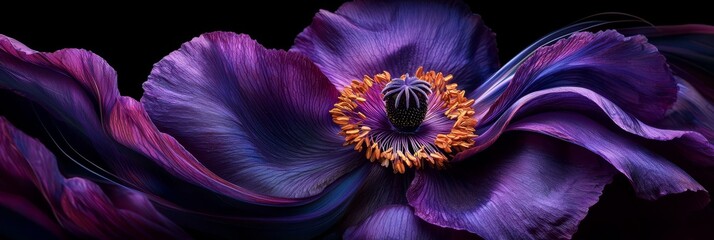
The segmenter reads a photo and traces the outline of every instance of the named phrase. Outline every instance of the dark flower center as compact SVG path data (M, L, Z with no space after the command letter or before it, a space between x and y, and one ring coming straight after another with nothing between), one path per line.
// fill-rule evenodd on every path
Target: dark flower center
M415 77L407 77L406 79L396 78L391 80L382 91L384 98L387 114L390 121L394 127L403 132L413 132L420 126L427 112L427 98L431 91L431 86L427 81L420 80Z

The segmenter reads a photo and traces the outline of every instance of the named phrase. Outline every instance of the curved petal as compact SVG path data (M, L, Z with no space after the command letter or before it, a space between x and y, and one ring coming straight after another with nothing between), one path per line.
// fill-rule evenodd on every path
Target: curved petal
M345 3L334 14L323 10L314 17L313 23L298 36L291 51L302 53L315 62L335 86L340 90L354 79L361 79L365 75L371 75L387 71L396 76L407 73L413 73L420 65L426 69L453 75L455 83L468 92L476 87L493 73L499 66L494 34L483 23L480 16L473 14L466 5L459 1L381 1L367 0Z
M485 125L498 118L502 112L524 95L538 90L564 86L576 86L592 90L605 97L644 122L651 122L661 119L676 99L677 86L663 56L657 52L657 48L646 42L646 38L639 36L626 37L613 30L595 33L581 32L559 41L553 45L540 48L519 67L505 91L492 106L482 121Z
M714 26L700 25L679 25L677 26L664 26L627 29L621 30L626 34L642 34L648 37L649 42L657 47L666 58L677 78L679 89L677 101L664 119L654 125L665 128L693 130L701 133L710 140L714 140L714 98Z
M144 85L145 93L141 100L152 120L160 130L172 135L206 166L221 177L256 192L273 196L299 198L318 195L328 184L366 161L350 147L342 146L343 139L337 135L339 129L334 125L328 112L337 100L337 91L312 63L301 55L277 50L267 50L245 35L221 32L216 32L203 35L189 42L157 63L148 80Z
M416 215L428 222L440 226L469 231L487 239L507 238L512 239L555 239L570 238L590 207L597 202L604 186L610 182L614 172L610 166L595 155L583 149L555 139L528 133L520 133L509 136L504 136L497 145L476 156L477 161L466 161L442 171L430 170L418 171L407 195L410 205L414 207Z
M8 89L40 106L37 111L47 111L52 118L69 126L71 132L86 137L92 148L103 157L101 161L109 166L118 177L127 183L148 192L160 192L168 186L176 186L181 180L239 199L247 201L280 204L295 202L295 200L269 198L240 189L234 185L223 183L217 178L212 178L205 167L195 164L196 160L188 153L171 137L159 132L148 119L139 117L146 114L142 108L134 108L130 105L136 101L127 98L123 101L119 101L115 72L104 60L88 51L76 49L66 49L51 53L35 52L10 37L0 36L0 88ZM122 139L122 135L115 130L118 126L130 129L140 129L151 134L142 139ZM150 161L154 161L182 180L172 179L166 173L160 175ZM121 109L133 109L131 120L122 122L125 118L116 112ZM134 148L139 154L129 151L120 144L129 146L141 144L143 148ZM73 149L74 144L68 142L68 148ZM139 153L149 157L149 160L142 158ZM183 184L180 189L188 187Z
M406 192L408 187L413 178L413 174L408 173L404 174L395 174L391 171L377 164L371 164L369 174L350 205L347 215L343 221L342 225L346 227L355 226L384 206L397 204L402 205L407 205Z
M118 237L129 238L178 238L183 239L189 237L180 228L161 215L146 198L143 194L117 186L111 185L105 188L120 195L108 196L107 192L91 181L80 178L65 179L60 173L53 155L38 141L29 137L12 126L4 118L0 118L0 179L4 182L13 182L17 185L8 185L0 187L0 195L11 194L26 198L27 203L35 203L42 202L50 207L51 213L42 213L39 207L29 216L43 225L56 226L52 224L47 224L47 220L56 218L60 225L68 231L78 236L105 239ZM29 189L38 190L41 195L28 194ZM15 210L22 211L27 209L21 208Z
M367 168L363 167L341 177L317 196L306 198L282 198L258 193L232 183L218 176L199 162L171 136L160 132L151 121L141 104L133 99L109 94L116 91L116 81L111 68L99 57L87 51L71 49L48 53L31 51L9 38L0 36L0 88L12 90L13 97L27 99L16 109L32 109L44 117L28 125L43 129L38 124L48 124L47 140L54 142L62 153L62 161L74 161L108 178L146 193L171 212L172 219L196 232L209 233L214 236L232 236L233 231L251 232L251 236L264 237L290 234L307 238L313 237L334 226L344 214L346 207L367 175Z
M492 145L501 135L505 131L514 130L512 121L529 113L555 111L572 111L581 113L595 119L600 119L604 116L611 121L588 125L592 129L584 128L578 131L588 131L585 137L579 140L568 138L563 134L551 133L557 137L561 137L568 141L572 141L599 154L608 161L625 161L612 164L628 176L635 186L638 196L648 199L654 199L667 194L683 192L687 189L694 190L702 190L701 186L678 167L670 162L674 160L689 165L694 169L714 169L714 146L698 132L660 129L652 127L641 122L608 100L594 92L586 89L574 87L560 87L538 91L527 95L514 104L482 134L476 138L477 145L471 149L460 153L454 161L459 162ZM623 140L622 137L631 137L640 136L639 140L650 140L661 143L659 149L663 146L686 154L675 156L667 156L673 160L667 160L657 154L652 153L653 149L648 146L642 145L639 141ZM627 158L614 152L609 152L602 149L620 149L617 144L605 147L598 141L588 142L583 140L601 136L600 141L622 141L623 146L627 145L626 149L618 150L629 154ZM656 176L649 176L645 174L633 174L629 171L637 171L646 172L651 170L658 170L664 172ZM603 128L603 123L617 127L625 131L617 134L612 130ZM564 124L572 121L568 118L561 118L557 124ZM528 124L528 120L518 120L518 124ZM661 188L652 184L664 184ZM628 167L617 167L628 164ZM601 135L608 134L607 138Z
M591 90L578 87L556 87L531 93L522 97L503 111L495 120L488 124L480 123L477 127L478 136L475 140L477 145L457 155L454 161L460 161L469 156L485 149L495 142L500 135L514 119L535 111L547 111L551 110L564 111L574 111L598 117L602 114L619 127L626 132L640 136L646 139L662 141L667 141L682 137L690 139L696 144L691 148L712 152L714 148L702 135L696 132L661 129L647 125L628 113L608 99Z
M640 34L646 36L651 44L657 47L660 52L666 57L674 73L683 78L697 89L701 91L701 94L710 101L714 101L714 69L714 36L714 26L691 24L689 25L662 26L639 28L633 28L618 30L627 35L631 35Z
M0 79L0 88L12 90L24 95L43 106L55 106L45 108L59 118L78 128L86 129L85 133L102 131L98 120L103 118L111 109L118 96L118 92L116 84L116 72L101 58L86 50L74 49L65 49L52 53L40 53L30 49L12 38L0 35ZM86 91L76 91L81 88Z
M697 88L693 86L688 82L678 77L678 86L679 88L677 101L668 112L665 118L653 125L664 128L695 131L702 134L710 141L714 141L714 104L704 96L700 94L701 88ZM711 78L712 84L714 86L714 78Z
M129 199L110 199L99 186L88 180L80 178L71 178L65 180L63 184L64 188L55 203L57 210L61 209L58 216L64 227L73 232L101 239L118 238L150 238L163 237L187 239L188 235L177 226L170 222L154 209L153 205L149 204L145 196L134 193L134 201L126 201ZM128 210L121 207L129 207Z
M475 238L466 233L434 226L416 217L412 209L405 205L387 205L377 211L363 221L360 225L353 227L347 229L342 237L345 239L470 239Z
M490 107L499 97L505 90L512 79L514 74L522 64L528 58L541 47L546 46L560 39L566 38L575 33L601 26L606 25L608 22L598 21L584 21L565 26L546 35L537 40L522 50L501 67L498 71L493 74L485 81L473 91L469 93L470 97L475 99L475 103L473 106L477 116L481 116L488 112Z
M596 122L581 115L570 113L543 113L526 118L510 126L509 130L517 130L530 131L547 135L579 145L599 155L627 177L631 182L638 196L645 199L654 200L666 195L691 191L706 191L700 184L680 168L674 164L653 152L638 144L625 135L619 135L603 127Z
M3 187L0 187L0 213L2 216L0 219L0 236L4 239L11 239L11 237L24 236L22 237L37 239L45 239L68 238L68 233L64 231L58 222L54 219L52 214L44 210L47 206L46 202L42 202L36 198L9 192Z

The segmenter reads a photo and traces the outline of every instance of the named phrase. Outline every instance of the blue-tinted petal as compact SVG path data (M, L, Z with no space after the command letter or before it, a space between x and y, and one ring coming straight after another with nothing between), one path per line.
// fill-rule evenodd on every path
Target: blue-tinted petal
M18 96L37 104L16 107L36 111L44 118L35 121L44 122L48 128L48 138L57 140L59 150L63 150L62 160L76 160L108 178L143 191L163 206L174 220L193 231L214 236L230 236L238 231L257 237L279 236L287 234L308 238L313 237L334 226L344 214L345 209L366 176L366 168L362 168L344 176L328 186L321 194L308 198L280 198L255 192L227 181L208 169L170 135L160 132L149 118L141 103L127 97L119 97L111 93L116 91L116 81L111 68L99 57L87 51L71 49L51 53L35 52L7 37L0 37L0 88L9 89ZM41 129L40 123L33 122L28 125ZM74 138L63 138L70 135Z
M17 109L29 109L48 112L49 120L40 119L41 122L58 122L63 125L59 132L87 138L77 142L67 141L64 147L77 158L81 158L82 149L98 152L102 159L91 159L93 165L107 166L111 173L103 172L137 188L167 197L172 197L164 191L169 186L182 186L176 189L196 192L187 185L197 185L209 192L217 192L240 200L270 204L293 203L297 200L278 199L272 198L242 189L217 177L203 166L172 137L159 132L147 117L143 108L135 100L125 97L119 97L116 85L116 73L102 58L86 50L66 49L50 53L38 52L32 50L11 38L0 35L0 88L11 90L18 95L29 100L38 106L18 106ZM123 146L127 146L136 152L130 151ZM45 128L44 124L36 128ZM65 137L54 135L58 139Z
M485 125L494 120L511 105L526 94L539 90L563 86L576 86L592 90L612 101L626 111L644 122L651 122L661 119L674 102L676 98L677 86L663 56L641 36L626 37L614 31L606 31L595 33L577 33L550 46L542 47L520 65L503 93L490 108L489 112L484 116L482 121ZM479 95L472 97L479 99ZM478 99L476 105L480 105Z
M111 109L118 96L118 91L116 85L116 72L101 58L86 50L74 49L65 49L51 53L41 53L30 49L13 39L0 34L0 79L0 88L12 90L24 96L41 105L58 118L72 125L85 131L89 138L95 137L95 132L101 132L101 125L97 116L102 119Z
M666 58L677 78L679 89L677 100L667 115L662 121L655 124L655 126L674 129L693 130L701 133L710 140L714 140L714 82L714 27L703 25L678 25L628 29L621 30L626 34L642 34L648 37L649 42L655 46Z
M468 92L476 87L492 74L499 66L494 35L483 23L480 16L473 14L466 5L458 1L367 1L347 2L334 13L322 11L315 16L313 23L298 36L291 51L302 53L315 62L335 86L340 90L354 79L361 79L365 75L372 75L386 71L398 76L407 73L413 73L418 67L454 75L453 81Z
M413 178L413 174L408 173L404 174L395 174L391 171L377 164L371 164L369 174L350 205L348 209L348 212L341 224L346 227L355 226L384 206L396 204L407 205L406 192L409 184Z
M555 41L569 36L574 33L590 29L607 24L607 22L597 21L587 21L573 24L556 30L542 37L524 49L502 66L499 70L492 75L472 92L468 93L476 100L474 107L477 116L481 116L487 112L491 106L505 90L509 83L513 78L513 74L523 62L542 46L545 46Z
M145 92L142 102L152 120L160 130L172 135L201 162L219 176L252 191L273 196L299 198L314 196L339 177L365 162L363 156L350 147L342 146L343 138L337 134L339 129L332 121L329 111L337 100L338 93L316 66L300 54L265 49L247 36L223 32L216 32L203 35L189 42L157 63L144 86Z
M697 88L682 78L678 77L678 96L677 101L668 112L665 118L652 125L663 128L695 131L702 134L710 141L714 141L714 106L713 102L699 92L706 89ZM714 77L712 80L712 85L714 85Z

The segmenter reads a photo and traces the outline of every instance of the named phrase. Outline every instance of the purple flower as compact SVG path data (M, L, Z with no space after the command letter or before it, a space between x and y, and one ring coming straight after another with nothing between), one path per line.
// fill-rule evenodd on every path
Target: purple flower
M570 238L616 174L628 179L638 198L653 200L679 195L693 209L705 207L710 200L705 188L713 187L714 140L714 26L690 25L583 32L606 23L590 21L569 26L541 39L502 66L498 61L494 34L462 3L455 1L384 2L358 1L345 4L334 13L321 10L288 51L268 50L245 35L223 32L207 33L188 42L153 66L141 102L118 94L115 71L101 58L85 50L67 49L51 53L39 53L8 37L0 36L0 87L23 101L17 112L0 120L0 205L48 235L63 237L114 238L147 237L235 237L302 238L339 236L350 239L476 238ZM41 142L20 131L10 122L34 125L49 142ZM66 169L75 162L86 168L81 175Z

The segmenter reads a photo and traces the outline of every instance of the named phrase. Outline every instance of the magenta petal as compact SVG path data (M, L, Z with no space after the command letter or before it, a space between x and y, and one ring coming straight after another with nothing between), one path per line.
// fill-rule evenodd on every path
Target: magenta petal
M116 91L116 79L100 69L113 71L101 58L86 51L78 50L63 50L52 53L37 52L29 50L10 38L0 37L0 88L8 89L34 103L38 111L47 111L48 122L62 124L65 128L58 131L79 135L77 141L70 140L64 147L82 147L78 150L96 151L96 156L85 160L103 167L101 173L118 182L135 188L150 195L167 208L174 220L199 232L216 232L216 236L229 235L233 231L249 231L256 236L279 236L288 233L306 237L314 236L335 225L343 215L345 209L366 176L366 167L360 168L345 175L332 184L318 187L327 189L310 198L282 198L259 193L227 181L200 162L170 135L160 132L149 118L142 104L130 98L110 94ZM315 88L324 91L334 91L334 87L322 76L325 88ZM367 161L360 159L349 164L363 164ZM297 186L295 191L306 191L306 187ZM79 157L71 148L66 153ZM311 65L314 72L320 74L316 67ZM48 61L62 57L63 61ZM339 139L338 135L331 135L331 139ZM106 87L114 91L103 91ZM297 133L305 130L296 128ZM310 142L323 139L309 139ZM351 154L357 151L347 149ZM306 167L318 166L313 164Z
M339 129L332 121L329 111L337 100L338 93L316 66L300 54L275 50L267 50L245 35L223 32L207 33L192 40L157 63L144 87L145 91L142 102L152 120L159 129L173 136L204 165L222 178L255 192L278 197L302 198L318 195L334 181L364 163L363 156L350 147L342 146L344 139L337 135Z
M498 143L488 150L478 155L478 161L467 161L455 164L450 168L442 171L432 170L418 171L415 179L411 184L407 197L411 206L415 208L416 215L428 222L440 226L456 229L463 229L489 239L557 239L570 238L590 207L597 202L604 186L610 182L614 172L610 166L595 155L579 147L551 138L529 133L521 133L503 137Z
M0 88L11 90L25 97L42 106L57 118L79 129L95 142L102 143L107 140L96 134L102 132L100 119L106 115L118 97L118 91L116 85L116 73L102 58L88 51L79 49L65 49L50 53L41 53L30 49L13 39L0 34L0 80Z
M37 103L58 106L47 110L64 117L73 124L79 125L87 128L96 127L96 123L92 121L78 121L95 118L95 107L88 104L93 101L97 101L100 116L108 113L119 94L116 84L116 72L103 59L88 51L79 49L65 49L52 53L40 53L30 49L12 38L0 35L0 83L0 87L21 92L32 89L34 95L43 95L43 97L34 99ZM52 101L56 98L71 97L73 101ZM72 91L77 88L86 89L86 94ZM37 81L41 78L45 81Z
M526 118L510 126L511 130L525 130L549 135L581 146L599 155L630 179L638 196L645 199L653 200L665 195L679 193L687 191L706 191L700 184L679 167L635 142L625 135L619 135L603 127L599 124L581 115L569 113L545 113Z
M480 16L473 14L466 5L459 1L373 1L367 0L344 3L334 14L323 10L315 16L311 25L298 36L291 51L302 53L315 62L335 86L340 90L354 79L361 79L365 75L372 75L386 71L398 76L407 73L413 74L420 65L427 69L455 75L453 81L468 92L476 87L493 73L499 66L494 34L483 23Z
M676 99L677 86L664 58L653 45L647 43L646 38L639 36L626 37L614 31L605 31L596 33L581 32L575 34L552 45L540 48L519 66L504 93L490 107L490 111L483 117L483 122L488 123L499 117L501 113L528 93L556 87L575 86L591 90L603 96L644 122L652 122L661 119ZM484 105L477 100L476 106Z
M29 203L36 203L41 202L49 206L52 213L41 214L38 208L30 212L23 212L42 225L52 227L56 225L47 223L47 218L56 218L59 224L68 231L78 236L103 239L112 238L184 238L188 237L182 230L160 214L147 199L143 194L119 186L111 185L103 189L96 184L86 179L78 178L65 179L60 173L53 155L38 141L29 137L16 129L4 118L0 118L0 181L5 182L14 182L14 185L0 185L0 195L12 194L26 197ZM30 189L39 191L43 197L32 199L33 195L29 195ZM122 194L111 196L107 195L107 190ZM12 208L22 212L28 208ZM1 205L7 201L0 201ZM15 204L7 207L19 206Z
M180 228L171 223L157 212L144 196L131 193L135 199L132 203L124 199L110 199L99 186L86 179L78 178L71 178L64 181L64 189L56 203L62 212L59 216L64 226L72 231L101 239L118 238L154 238L162 236L173 238L189 238ZM118 205L129 205L123 208ZM114 203L121 200L125 202Z
M148 118L143 108L133 99L119 97L116 85L116 75L113 69L100 57L88 51L76 49L66 49L51 53L37 52L29 49L12 38L0 36L0 88L8 89L37 104L44 110L48 111L54 119L67 123L72 130L84 136L91 142L91 147L100 153L103 159L95 159L108 165L119 178L142 190L155 193L167 182L178 184L181 180L206 188L207 192L217 192L240 200L268 204L280 204L293 203L301 200L278 199L252 192L229 183L213 174L204 167L173 138L158 131ZM170 179L151 179L155 173L150 169L152 160L180 180ZM134 133L143 133L129 139L123 130L130 130ZM143 159L135 153L127 151L123 144L150 159Z

